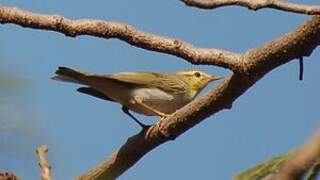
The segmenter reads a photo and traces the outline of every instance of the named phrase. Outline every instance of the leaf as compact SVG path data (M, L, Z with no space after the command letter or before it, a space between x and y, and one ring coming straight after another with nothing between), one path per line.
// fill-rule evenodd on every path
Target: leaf
M234 177L234 180L271 180L273 176L274 175L278 173L281 167L286 160L291 157L294 156L297 151L298 150L293 150L295 151L290 151L286 154L280 155L268 160L261 163L253 167L242 172ZM306 170L305 175L303 179L306 180L317 180L317 176L319 175L320 169L320 160L315 163L311 167Z
M309 169L306 173L306 175L304 179L307 180L317 180L317 176L319 176L320 168L320 160L318 161L310 168Z
M270 175L277 173L279 169L283 163L287 156L287 154L279 156L278 156L266 161L259 164L253 167L242 172L234 177L234 180L256 180L267 179L271 176Z

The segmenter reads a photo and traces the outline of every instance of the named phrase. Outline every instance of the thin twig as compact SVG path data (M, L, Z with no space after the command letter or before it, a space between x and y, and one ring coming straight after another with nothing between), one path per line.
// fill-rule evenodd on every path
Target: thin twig
M303 56L299 57L299 80L302 81L303 79L304 67L303 60Z
M10 172L4 171L0 171L0 180L17 180L21 179L19 178L14 174Z
M285 2L278 0L180 0L188 6L197 7L197 8L206 9L213 9L225 6L232 6L234 5L239 6L246 7L251 10L257 10L265 8L271 8L289 12L304 14L313 15L319 15L320 13L320 7L316 6L301 5L293 3Z
M41 172L41 180L51 180L51 166L49 162L46 158L46 155L48 151L48 149L46 145L41 145L41 146L37 148L36 152L38 157L39 164Z

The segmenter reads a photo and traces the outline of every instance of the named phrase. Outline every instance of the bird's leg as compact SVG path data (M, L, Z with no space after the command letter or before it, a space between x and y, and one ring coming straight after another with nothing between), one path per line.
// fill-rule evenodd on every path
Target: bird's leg
M163 113L155 109L144 103L143 103L141 99L137 97L133 98L135 99L135 102L147 109L151 111L161 117L161 119L165 118L169 115L164 113Z
M142 123L130 113L128 108L126 106L122 106L122 111L130 117L138 124L140 125L138 126L140 126L144 129L149 127L149 126Z

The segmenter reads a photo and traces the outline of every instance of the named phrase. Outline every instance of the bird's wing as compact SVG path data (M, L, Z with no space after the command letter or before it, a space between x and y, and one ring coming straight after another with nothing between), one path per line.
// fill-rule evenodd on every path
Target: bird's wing
M107 96L103 93L93 88L89 87L80 87L82 88L78 88L77 91L85 94L90 95L97 98L103 99L109 101L114 101L114 100Z
M172 74L168 73L160 73L140 72L121 72L123 73L118 73L108 76L110 78L115 79L119 81L135 84L150 87L155 87L167 92L175 94L185 93L187 90L185 82L180 79Z

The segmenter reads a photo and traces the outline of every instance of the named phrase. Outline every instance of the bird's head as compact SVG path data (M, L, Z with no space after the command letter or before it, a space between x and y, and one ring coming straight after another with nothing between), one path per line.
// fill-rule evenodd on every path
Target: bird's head
M182 71L177 73L177 75L181 76L184 81L189 85L192 91L194 91L195 95L198 93L211 82L217 80L222 79L222 77L214 76L215 75L210 75L204 72L195 70L191 70L187 71Z

